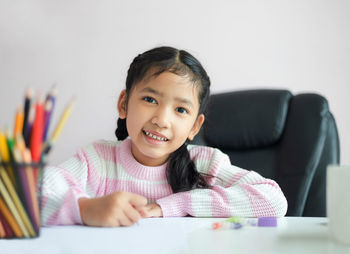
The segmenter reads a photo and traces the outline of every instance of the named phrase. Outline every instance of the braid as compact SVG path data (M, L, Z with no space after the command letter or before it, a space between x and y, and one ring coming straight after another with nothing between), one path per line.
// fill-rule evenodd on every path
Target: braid
M197 171L194 163L191 159L189 153L187 149L187 141L182 146L175 151L169 156L168 165L166 171L167 179L174 193L191 190L195 188L210 188L210 185L206 181L202 175Z
M118 118L117 126L118 124L118 126L116 130L115 129L115 134L118 140L123 140L127 138L129 136L126 125L126 119L124 119Z

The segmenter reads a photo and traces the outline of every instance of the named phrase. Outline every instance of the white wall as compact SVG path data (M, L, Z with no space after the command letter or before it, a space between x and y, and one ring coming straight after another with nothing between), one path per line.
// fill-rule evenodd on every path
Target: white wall
M341 159L343 164L350 164L350 120L349 116L350 102L350 0L325 0L263 1L259 0L195 1L182 0L174 1L153 0L149 1L46 1L30 1L0 0L0 126L12 126L16 105L21 102L26 87L31 86L47 91L53 83L57 82L59 91L54 118L54 123L72 94L78 95L76 107L51 156L50 162L55 164L64 160L73 154L77 148L95 139L113 139L117 116L115 108L118 94L123 89L128 67L132 59L139 53L159 45L170 45L188 50L202 62L212 79L212 92L253 88L286 88L295 93L306 92L316 92L328 97L331 110L335 115L341 139Z

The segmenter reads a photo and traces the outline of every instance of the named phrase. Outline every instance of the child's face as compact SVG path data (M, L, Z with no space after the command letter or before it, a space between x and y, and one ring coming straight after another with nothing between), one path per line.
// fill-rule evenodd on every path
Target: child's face
M126 108L126 94L123 90L119 98L118 104L119 118L126 118L128 132L132 142L132 153L136 160L144 165L151 166L157 166L165 163L169 155L176 150L188 139L192 140L198 132L204 121L204 114L198 116L199 106L198 93L197 86L192 83L188 77L179 76L170 72L164 72L159 75L137 83L132 90Z

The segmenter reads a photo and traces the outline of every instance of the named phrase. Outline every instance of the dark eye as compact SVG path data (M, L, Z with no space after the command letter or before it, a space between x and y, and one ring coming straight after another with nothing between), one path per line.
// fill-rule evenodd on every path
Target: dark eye
M147 102L156 104L156 100L151 97L147 96L142 99Z
M182 114L187 114L188 112L185 108L181 107L177 107L179 108L176 108L176 111Z

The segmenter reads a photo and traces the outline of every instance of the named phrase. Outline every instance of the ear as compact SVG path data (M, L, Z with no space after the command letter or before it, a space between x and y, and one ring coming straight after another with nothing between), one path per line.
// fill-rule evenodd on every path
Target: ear
M127 101L127 97L126 90L123 90L120 94L119 96L118 103L117 107L119 115L119 118L124 119L126 118L127 112L126 107Z
M200 130L202 125L203 125L205 118L206 117L202 114L201 114L197 117L196 121L193 126L189 134L188 138L189 140L193 140L196 135L197 135Z

